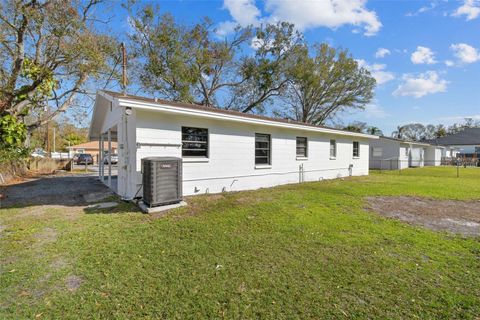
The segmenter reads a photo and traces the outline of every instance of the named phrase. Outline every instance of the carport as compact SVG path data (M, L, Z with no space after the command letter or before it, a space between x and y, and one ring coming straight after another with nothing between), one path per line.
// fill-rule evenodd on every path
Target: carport
M118 193L118 182L117 169L114 170L111 159L112 151L112 141L117 141L117 127L116 125L113 127L108 129L106 133L101 133L99 137L99 148L100 152L99 167L99 179L116 193ZM105 140L107 143L107 148L108 149L104 150L104 144ZM105 161L108 163L105 165Z
M98 94L93 112L92 123L90 127L89 136L89 140L98 140L99 151L100 157L98 175L98 179L114 191L115 193L120 194L118 178L120 174L119 169L122 165L121 155L123 147L123 144L118 144L119 136L121 136L123 124L123 114L122 110L112 105L111 102ZM113 152L112 143L117 141L117 151L119 155L119 161L117 165L113 165L111 159Z

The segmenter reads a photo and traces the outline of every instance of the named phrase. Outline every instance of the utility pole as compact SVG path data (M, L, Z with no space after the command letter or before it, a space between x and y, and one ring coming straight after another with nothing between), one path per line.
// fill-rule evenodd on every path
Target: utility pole
M127 81L127 56L125 44L124 42L121 43L122 57L122 91L124 95L126 95Z

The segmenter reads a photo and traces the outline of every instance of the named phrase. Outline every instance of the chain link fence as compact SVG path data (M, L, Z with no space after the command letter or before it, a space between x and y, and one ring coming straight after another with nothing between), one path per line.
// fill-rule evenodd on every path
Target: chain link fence
M480 159L474 158L442 158L441 160L403 159L391 158L393 159L370 159L370 169L382 171L398 171L399 174L402 174L403 169L411 168L432 167L449 167L453 169L452 173L459 177L461 168L480 167Z

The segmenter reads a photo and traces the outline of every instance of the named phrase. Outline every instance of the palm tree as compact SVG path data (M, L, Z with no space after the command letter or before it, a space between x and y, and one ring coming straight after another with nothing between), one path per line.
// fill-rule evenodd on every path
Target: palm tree
M392 133L392 137L398 139L402 139L404 138L404 134L405 128L404 126L397 126L397 130L393 131Z
M367 128L367 133L371 134L372 135L383 136L383 134L382 130L377 127L373 126L371 126Z

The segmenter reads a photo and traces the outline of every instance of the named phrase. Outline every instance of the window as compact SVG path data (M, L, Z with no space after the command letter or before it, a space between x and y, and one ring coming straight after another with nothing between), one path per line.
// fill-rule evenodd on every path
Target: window
M409 149L407 146L405 149L405 156L408 157L409 155Z
M353 157L354 157L358 158L360 155L360 151L359 142L357 141L353 141Z
M383 151L381 147L373 147L372 150L372 156L375 157L381 157L383 153Z
M203 157L208 158L208 129L197 128L187 127L182 127L182 157Z
M260 134L256 133L255 136L255 164L263 165L267 165L271 164L271 160L270 157L271 153L270 144L270 135L268 134Z
M296 156L298 157L302 157L306 158L307 156L307 138L305 137L297 137L296 140Z
M336 140L330 140L330 158L336 158L337 150L336 151L337 147L336 144Z

